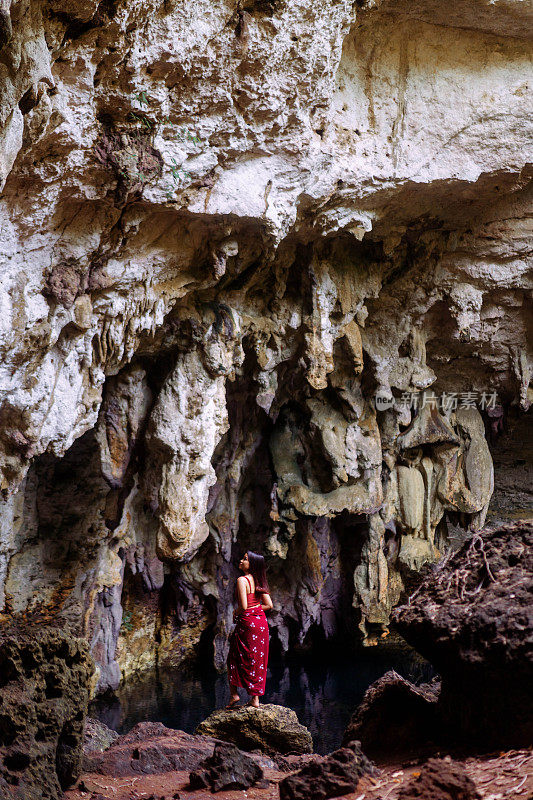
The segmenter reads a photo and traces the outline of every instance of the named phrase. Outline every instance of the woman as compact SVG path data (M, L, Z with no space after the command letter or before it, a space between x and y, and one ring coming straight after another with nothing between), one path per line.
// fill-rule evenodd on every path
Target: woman
M236 594L238 606L233 615L236 626L230 637L230 647L228 659L228 673L231 695L227 708L234 708L239 701L238 687L245 688L251 697L248 706L259 708L259 697L264 694L268 659L269 641L268 627L265 612L273 608L266 576L264 556L248 551L240 561L239 568L244 574L236 580Z

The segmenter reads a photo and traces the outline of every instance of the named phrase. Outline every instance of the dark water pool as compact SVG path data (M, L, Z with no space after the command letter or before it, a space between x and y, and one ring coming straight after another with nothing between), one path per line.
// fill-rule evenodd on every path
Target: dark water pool
M431 666L400 640L395 640L349 654L344 658L337 652L326 658L326 652L312 658L293 659L269 667L264 701L288 706L294 709L299 719L312 733L316 752L324 754L340 746L343 732L354 709L360 702L367 687L389 669L394 669L403 676L415 682L429 681L434 674ZM215 709L225 704L230 697L225 675L185 673L181 671L168 671L147 674L140 680L131 680L117 691L115 698L95 701L90 713L112 728L123 734L140 721L160 721L169 727L192 733L198 724Z

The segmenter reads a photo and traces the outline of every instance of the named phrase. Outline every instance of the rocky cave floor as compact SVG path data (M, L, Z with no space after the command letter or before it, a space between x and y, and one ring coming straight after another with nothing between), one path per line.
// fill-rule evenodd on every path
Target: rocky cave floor
M176 800L183 797L192 800L203 800L214 796L211 792L204 790L190 791L189 786L189 769L143 774L125 777L115 774L84 773L75 788L65 793L65 800L161 800ZM481 800L510 800L515 797L524 800L533 796L533 754L530 748L489 754L483 756L459 757L454 753L453 759L463 764L468 777L472 780ZM338 796L348 800L397 800L401 793L413 778L419 775L424 760L414 758L407 763L377 763L379 771L376 776L362 776L356 791ZM278 784L287 775L287 771L281 771L269 758L259 757L263 764L266 785L242 790L220 791L216 795L220 800L279 800ZM153 761L157 761L158 738L148 738L143 746L151 749ZM177 749L182 744L180 732L176 732L175 737L165 739L166 747L175 740ZM445 751L435 754L445 759L450 759L449 753ZM110 772L116 769L116 764L109 766ZM301 757L295 757L295 762L299 765ZM428 796L425 800L439 800ZM307 756L306 758L322 758L318 756ZM198 741L207 739L199 735Z

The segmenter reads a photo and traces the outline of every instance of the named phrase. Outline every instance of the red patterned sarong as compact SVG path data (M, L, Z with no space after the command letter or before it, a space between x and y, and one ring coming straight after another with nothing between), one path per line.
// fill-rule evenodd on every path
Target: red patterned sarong
M268 624L262 607L258 604L240 612L234 632L230 635L230 648L228 658L228 671L230 684L246 689L250 695L261 695L265 694L265 688L269 646L269 637ZM248 603L255 601L255 595L248 595Z

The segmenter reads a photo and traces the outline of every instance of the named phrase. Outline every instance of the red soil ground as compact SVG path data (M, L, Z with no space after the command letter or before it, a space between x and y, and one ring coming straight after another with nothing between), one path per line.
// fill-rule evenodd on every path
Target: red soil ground
M121 778L98 774L83 775L76 788L65 793L65 800L163 800L172 800L177 794L181 800L204 800L215 797L219 800L279 800L277 784L286 774L272 769L265 769L265 777L271 782L267 788L252 788L245 791L225 791L213 795L206 790L188 791L188 771L176 771L155 775L143 775ZM482 800L531 800L533 796L533 754L531 750L518 750L484 757L461 759L469 776L474 782ZM421 765L380 765L380 774L374 778L362 777L356 792L343 796L342 800L396 800L401 789L413 775L419 773Z

